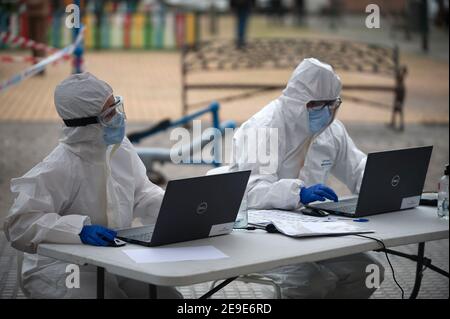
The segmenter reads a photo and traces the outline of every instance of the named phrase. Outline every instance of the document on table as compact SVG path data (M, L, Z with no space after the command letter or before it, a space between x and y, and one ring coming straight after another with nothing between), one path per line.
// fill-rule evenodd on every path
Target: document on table
M194 247L179 247L163 248L159 247L153 248L127 249L122 250L127 256L137 263L150 263L169 262L193 260L208 260L225 258L229 257L213 246L198 246Z
M332 218L307 216L301 214L301 212L294 212L275 210L261 210L259 211L249 211L249 223L253 224L267 226L268 224L270 228L291 237L308 237L319 236L370 233L374 232L374 231L355 225L350 218L349 221L338 221Z
M304 215L300 212L287 211L279 210L248 210L248 219L249 223L264 223L269 222L275 220L292 221L311 222L327 222L331 220L326 217L316 217L312 216Z

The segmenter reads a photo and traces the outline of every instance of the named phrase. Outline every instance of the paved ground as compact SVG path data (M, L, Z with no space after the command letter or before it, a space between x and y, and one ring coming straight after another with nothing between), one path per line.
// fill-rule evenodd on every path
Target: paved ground
M174 118L181 116L181 82L179 74L179 57L178 53L142 52L96 52L86 54L86 69L111 84L117 94L123 95L129 121L153 121L169 117ZM441 122L448 123L448 83L449 75L447 62L425 60L414 56L406 56L401 60L410 68L406 83L408 92L405 104L406 121L414 123L429 122ZM53 101L54 87L70 73L69 65L64 64L54 67L49 67L46 77L34 77L2 94L0 106L0 120L41 121L53 121L57 119ZM200 82L217 80L219 78L237 82L251 81L277 83L286 83L290 75L290 71L243 71L234 73L210 72L207 77L201 74L197 76L193 75L193 80ZM281 92L271 92L247 99L222 104L222 118L230 118L240 121L244 121L272 99L278 96ZM390 110L347 101L344 102L339 114L345 121L379 123L390 120ZM235 94L241 91L235 90L227 92L207 91L201 95L195 91L189 95L191 103L213 100L227 94ZM375 77L363 77L353 74L341 73L343 82L349 84L359 82L385 84L389 81ZM352 93L353 96L379 101L388 104L392 102L392 94ZM17 66L6 65L0 68L0 78L3 79L17 71Z

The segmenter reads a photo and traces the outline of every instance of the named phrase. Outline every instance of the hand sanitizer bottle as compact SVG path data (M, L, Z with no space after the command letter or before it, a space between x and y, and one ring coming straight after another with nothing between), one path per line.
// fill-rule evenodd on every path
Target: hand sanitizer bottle
M444 176L440 179L438 189L438 201L437 212L438 216L447 220L449 219L449 211L448 207L449 201L449 166L447 163L445 171Z

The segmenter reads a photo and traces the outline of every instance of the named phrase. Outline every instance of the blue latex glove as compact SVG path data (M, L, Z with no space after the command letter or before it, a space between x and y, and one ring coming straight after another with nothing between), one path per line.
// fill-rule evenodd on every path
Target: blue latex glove
M338 197L332 189L322 184L317 184L310 187L302 187L300 191L300 199L301 203L305 205L315 201L325 201L326 198L335 202L338 202Z
M117 234L115 231L109 229L99 225L85 225L82 229L81 233L79 235L83 243L88 245L99 246L109 246L110 243L113 242Z

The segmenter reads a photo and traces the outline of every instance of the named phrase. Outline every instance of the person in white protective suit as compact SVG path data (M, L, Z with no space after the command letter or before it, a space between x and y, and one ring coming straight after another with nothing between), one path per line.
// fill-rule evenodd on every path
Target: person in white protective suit
M293 73L285 89L279 98L275 99L247 121L238 129L233 138L233 159L228 171L245 170L252 170L247 189L247 204L249 209L274 209L295 210L312 201L328 199L338 201L337 196L332 189L324 185L330 173L346 184L353 193L359 192L366 160L366 155L357 148L347 133L343 124L334 117L340 105L341 81L330 65L313 58L309 58L302 61ZM367 276L366 267L370 264L378 264L382 278L384 271L383 266L365 254L358 254L350 256L313 263L306 263L278 268L263 274L281 286L283 298L368 298L375 290L366 288L365 281ZM261 147L261 142L248 143L249 132L259 129L275 129L278 134L278 143L276 151L271 156L277 165L267 165L258 160L252 161L251 152L255 152L255 146ZM263 148L267 148L271 141L267 140ZM268 140L271 134L266 134Z
M107 247L115 235L115 228L130 227L135 216L145 223L155 222L164 194L163 190L149 181L146 175L146 169L125 134L125 116L122 97L114 96L111 86L89 73L70 75L56 87L54 97L57 112L65 123L59 144L45 159L20 178L11 179L11 191L17 195L4 224L6 236L14 248L24 253L21 269L21 286L27 296L34 298L96 298L96 269L92 266L80 266L80 288L66 288L66 277L72 272L66 272L67 263L36 254L39 243L53 243L86 244ZM105 297L110 298L148 298L148 285L140 282L106 273ZM181 296L173 287L158 287L158 296L164 298L177 298Z

